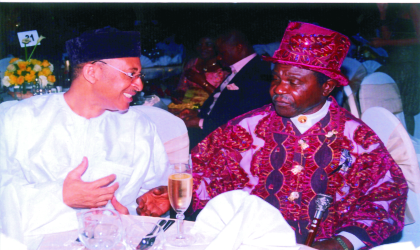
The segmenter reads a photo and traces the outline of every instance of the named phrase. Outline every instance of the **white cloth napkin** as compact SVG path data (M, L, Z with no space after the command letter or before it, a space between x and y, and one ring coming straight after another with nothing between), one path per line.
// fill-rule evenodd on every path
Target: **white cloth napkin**
M374 250L410 250L420 250L420 247L416 248L415 247L412 242L398 242L400 243L387 244L375 247L370 250Z
M203 237L199 237L197 244L209 244L206 250L236 249L245 250L257 249L278 250L296 250L301 247L296 244L295 233L284 219L278 209L256 196L240 190L236 190L221 194L211 200L200 213L191 232L194 233L203 234Z
M5 234L1 233L0 234L0 249L5 249L22 250L26 250L28 249L25 245L18 241L12 238L6 236Z

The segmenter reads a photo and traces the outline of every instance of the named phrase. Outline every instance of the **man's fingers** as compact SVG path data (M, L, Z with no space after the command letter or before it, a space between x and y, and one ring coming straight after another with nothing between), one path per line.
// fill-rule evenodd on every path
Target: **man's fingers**
M95 207L100 207L105 206L108 202L108 200L104 201L101 201L96 203L94 207L97 208Z
M167 193L167 186L161 186L154 188L152 192L153 192L153 194L157 195L161 195L165 193Z
M115 210L121 214L123 214L128 215L129 213L127 208L120 203L119 203L115 197L115 196L111 199L111 203L115 209Z
M150 216L151 214L151 212L147 210L143 211L142 211L141 215L144 216Z
M145 207L137 207L136 210L139 215L145 215L145 213L147 210L147 208Z
M146 202L144 202L146 201L141 198L140 198L138 199L137 200L138 206L139 208L143 208Z
M85 157L83 157L83 159L81 163L74 169L68 173L68 176L71 178L75 178L80 179L82 175L83 175L86 170L88 166L88 159Z
M107 201L111 200L114 195L114 193L104 193L106 194L99 195L98 198L99 201Z
M116 179L116 175L114 174L110 174L112 175L107 176L92 182L91 183L95 188L98 187L105 187L109 185L111 183ZM113 187L115 185L114 183Z

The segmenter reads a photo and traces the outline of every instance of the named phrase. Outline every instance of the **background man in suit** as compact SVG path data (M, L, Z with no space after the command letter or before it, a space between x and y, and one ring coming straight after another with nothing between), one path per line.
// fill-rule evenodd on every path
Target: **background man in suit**
M261 106L271 102L271 98L268 92L270 86L271 74L271 63L262 60L254 51L247 38L242 32L236 30L232 30L220 36L217 40L218 59L223 66L230 68L231 73L225 80L210 96L203 105L198 114L191 112L181 115L190 131L190 144L192 148L214 130L236 116L240 115Z

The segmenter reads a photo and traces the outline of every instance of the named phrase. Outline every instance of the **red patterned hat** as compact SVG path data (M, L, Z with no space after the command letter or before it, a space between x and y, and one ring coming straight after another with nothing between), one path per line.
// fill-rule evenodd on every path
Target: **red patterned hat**
M324 74L329 77L338 81L341 86L348 85L348 79L340 70L341 65L346 56L350 46L350 42L347 37L337 32L312 24L300 22L290 22L286 30L280 45L279 49L275 51L273 57L264 57L264 60L276 63L292 65L301 68L316 71Z

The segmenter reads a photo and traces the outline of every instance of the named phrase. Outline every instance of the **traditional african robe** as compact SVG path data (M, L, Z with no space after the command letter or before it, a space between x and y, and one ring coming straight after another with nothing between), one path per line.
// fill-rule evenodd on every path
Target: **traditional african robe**
M278 208L291 227L295 230L297 243L303 243L307 237L309 224L315 213L315 200L318 193L327 194L333 196L333 203L324 214L322 223L317 233L316 240L329 238L343 231L353 234L369 247L377 245L390 236L401 231L404 225L404 214L407 195L407 184L400 168L394 161L379 138L369 127L342 108L332 98L327 115L302 134L299 131L290 119L279 116L271 104L249 112L234 119L214 131L192 150L194 181L193 210L203 208L208 200L226 191L241 189L258 196Z

